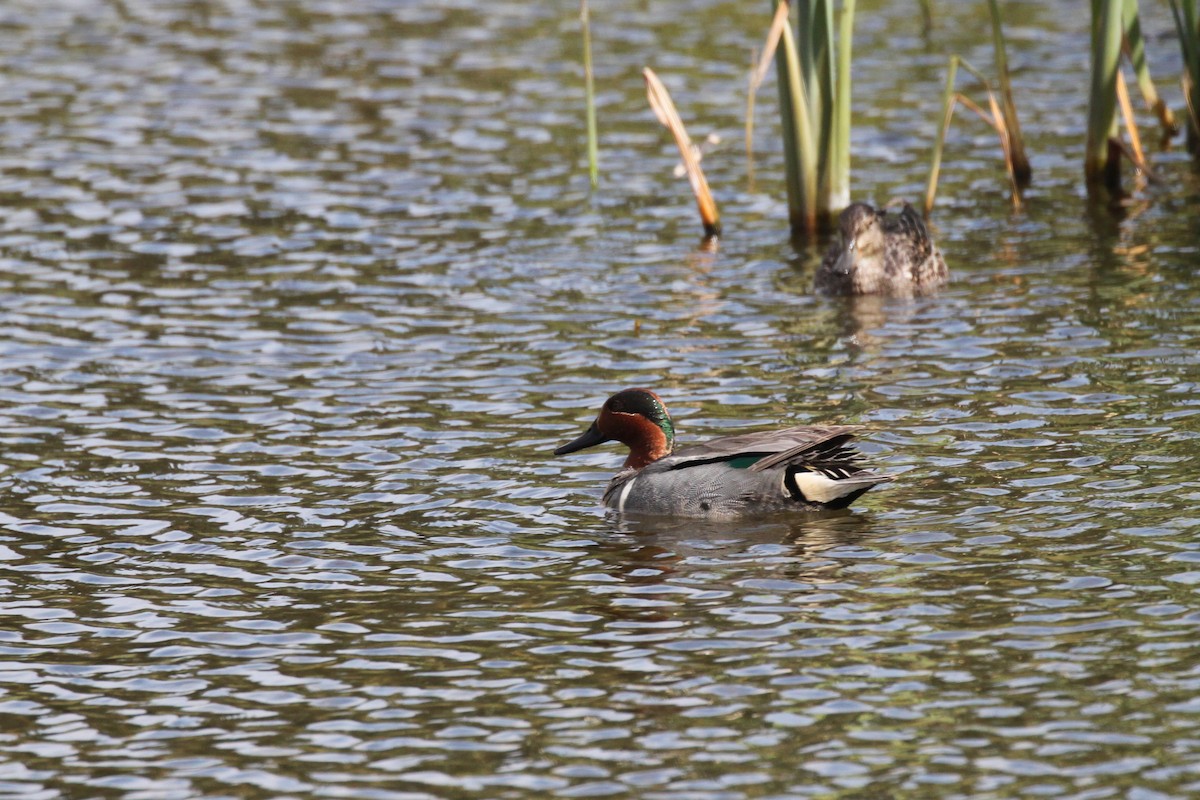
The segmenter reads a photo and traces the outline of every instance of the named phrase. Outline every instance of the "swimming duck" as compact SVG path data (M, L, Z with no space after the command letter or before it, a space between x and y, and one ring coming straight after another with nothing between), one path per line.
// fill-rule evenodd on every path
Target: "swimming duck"
M621 470L612 478L603 496L604 505L616 511L674 515L734 517L788 509L817 510L844 508L873 486L892 480L891 476L869 472L860 466L860 455L850 444L858 428L847 426L807 426L729 436L674 450L674 423L661 399L649 389L625 389L609 398L585 434L553 451L560 456L616 439L631 450Z
M881 294L908 296L930 293L948 281L948 270L942 255L932 240L921 215L906 201L898 214L889 214L864 203L853 203L840 214L838 238L830 245L815 276L815 289L831 294Z

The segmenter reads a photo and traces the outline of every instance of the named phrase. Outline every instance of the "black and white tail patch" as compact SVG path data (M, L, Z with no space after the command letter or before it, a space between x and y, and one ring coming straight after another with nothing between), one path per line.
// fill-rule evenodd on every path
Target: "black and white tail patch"
M845 468L829 466L820 469L796 468L787 470L784 479L784 487L793 498L800 501L835 508L844 508L864 492L888 478L859 472L856 478L855 472Z

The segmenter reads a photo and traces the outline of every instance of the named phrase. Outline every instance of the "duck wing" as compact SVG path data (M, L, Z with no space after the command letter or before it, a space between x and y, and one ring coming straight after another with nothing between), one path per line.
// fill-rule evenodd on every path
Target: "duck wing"
M880 223L885 234L893 246L902 249L904 259L909 263L921 263L933 254L933 244L924 220L911 204L905 202L901 211L897 214L888 214L880 216Z
M675 470L704 464L749 459L744 466L754 473L764 471L780 464L787 464L799 461L818 468L826 466L845 469L857 469L858 452L849 446L859 428L855 426L800 426L785 429L727 436L682 448L650 465L647 470Z
M851 443L858 428L844 426L798 427L782 432L799 441L794 446L759 460L747 469L750 473L776 470L782 473L784 490L795 500L825 508L845 508L856 498L876 485L894 480L892 476L873 473L863 468L860 455Z

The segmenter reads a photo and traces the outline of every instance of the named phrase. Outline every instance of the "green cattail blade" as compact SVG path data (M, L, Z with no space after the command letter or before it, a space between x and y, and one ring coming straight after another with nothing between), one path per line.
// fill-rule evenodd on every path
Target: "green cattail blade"
M1089 190L1104 188L1114 193L1120 189L1119 149L1110 144L1116 124L1116 79L1120 56L1122 27L1122 0L1092 0L1092 57L1088 123L1085 159L1085 175Z
M1178 132L1178 125L1171 110L1159 95L1150 74L1145 55L1145 44L1140 22L1137 0L1125 0L1123 11L1123 23L1124 49L1137 78L1138 85L1147 106L1158 118L1164 137L1169 138Z
M1197 91L1197 85L1192 79L1189 74L1185 73L1182 77L1181 83L1184 93L1189 118L1190 132L1200 131L1200 92Z
M835 31L834 0L794 0L786 10L790 17L781 28L780 47L776 55L788 190L789 216L793 233L811 235L831 223L835 213L849 202L850 68L855 1L843 0Z
M789 53L786 48L780 57L775 58L779 100L779 113L785 165L785 184L788 203L789 222L794 232L802 214L802 202L801 169L795 119L797 111L793 107L793 92L791 86L791 75L793 71L789 64L789 60L794 61L796 57L794 43ZM786 0L780 0L777 11L784 14L784 24L779 42L783 41L782 32L787 29L787 14L788 8Z
M1200 156L1200 26L1197 21L1196 0L1169 0L1184 62L1183 79L1184 94L1189 120L1187 141L1189 150L1195 155Z
M811 118L805 83L801 75L801 62L790 24L784 27L781 39L784 57L781 62L780 78L781 107L786 107L787 120L784 124L785 136L790 136L790 141L785 141L785 150L792 151L792 157L787 160L789 195L789 214L793 231L801 231L811 234L817 231L817 182L818 170L815 120ZM783 102L784 94L788 99Z
M852 46L855 6L855 0L844 0L839 26L838 47L837 81L833 102L834 115L830 140L831 164L826 212L831 218L849 205L850 185L851 76Z
M941 120L932 156L930 170L926 188L924 204L924 212L927 217L932 212L939 176L944 144L952 118L955 104L955 93L954 89L959 60L957 56L951 56L948 63L946 81L943 97Z
M598 141L590 31L590 20L587 0L581 0L581 24L582 28L586 105L587 148L590 182L593 188L598 187Z
M811 28L807 31L802 29L800 42L811 50L812 78L806 84L811 115L817 127L816 138L818 173L818 213L827 218L830 211L830 192L832 184L834 167L835 90L835 74L834 61L835 49L833 0L813 0ZM804 37L807 32L809 38L806 43Z

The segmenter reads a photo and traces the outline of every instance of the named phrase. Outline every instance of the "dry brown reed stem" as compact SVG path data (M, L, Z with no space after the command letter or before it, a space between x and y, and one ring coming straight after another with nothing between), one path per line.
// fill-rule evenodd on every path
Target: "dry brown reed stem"
M1015 209L1020 209L1022 205L1019 186L1013 171L1011 154L1008 135L999 106L994 94L989 88L987 92L991 114L985 111L968 97L961 94L956 94L956 100L974 112L986 123L995 129L999 136L1013 195L1012 200Z
M977 106L966 97L960 95L960 99L977 113L997 131L1000 141L1012 190L1012 200L1014 208L1019 210L1022 206L1021 187L1024 183L1021 178L1021 163L1025 158L1023 151L1017 151L1005 120L1001 105L992 89L990 82L977 70L964 60L960 60L961 66L981 82L988 96L989 104L992 114L990 118Z
M1032 173L1031 166L1025 151L1010 80L1005 43L999 9L997 0L989 0L989 8L991 16L993 31L994 54L1001 96L1006 144L1006 159L1011 177L1020 186L1028 186Z
M749 81L746 123L746 147L748 159L752 159L753 149L753 114L756 94L764 80L774 58L785 25L788 19L788 4L781 0L774 16L762 54L757 60L757 66L752 69Z
M1022 206L1019 181L1016 164L1016 156L1013 141L1000 106L995 96L989 89L988 94L989 103L991 108L993 125L998 133L1012 190L1012 203L1015 210L1020 210Z
M752 81L752 85L756 91L764 80L772 62L788 18L788 3L781 0L774 15L765 45Z
M1144 153L1136 125L1125 79L1122 72L1118 72L1116 85L1118 102L1130 139L1130 151L1127 155L1137 170L1151 180L1158 180L1150 169Z
M649 103L656 117L672 134L680 151L689 181L696 199L706 236L713 237L720 234L719 216L716 205L700 165L698 156L666 88L653 70L648 67L643 69Z

